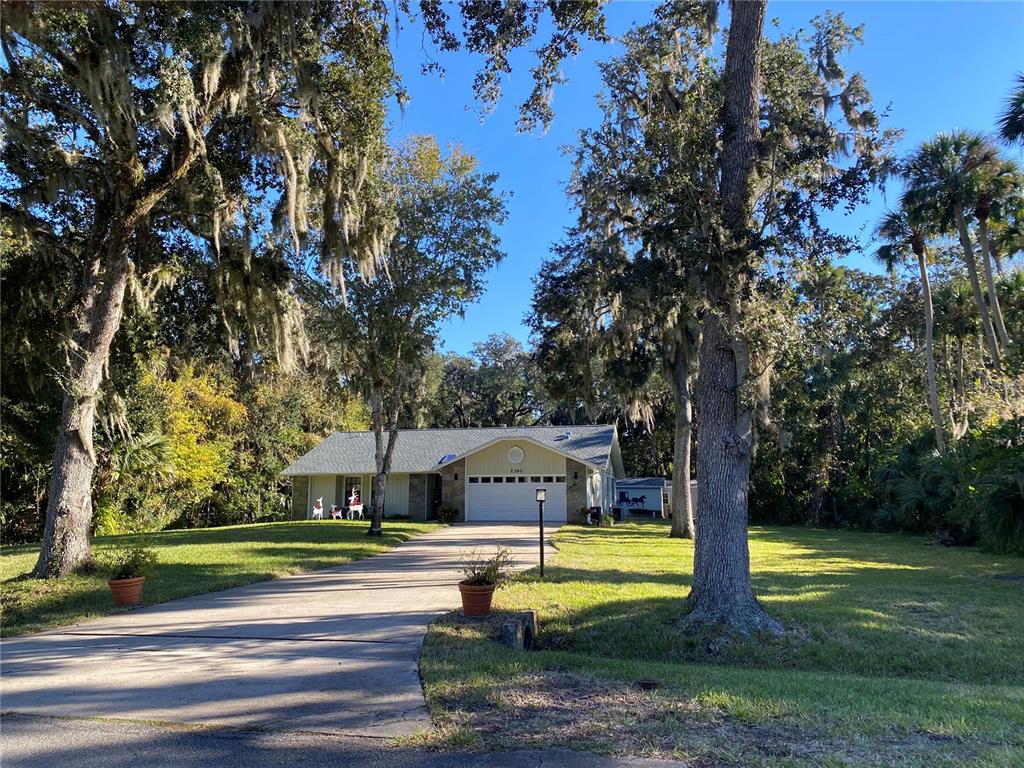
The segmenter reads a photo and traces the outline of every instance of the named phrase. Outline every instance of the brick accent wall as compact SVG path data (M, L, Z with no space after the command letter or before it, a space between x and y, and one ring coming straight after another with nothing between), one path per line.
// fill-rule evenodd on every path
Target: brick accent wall
M409 478L409 495L408 510L410 518L414 520L426 520L426 512L427 478L424 474L412 474Z
M296 476L292 478L292 507L291 514L293 520L301 520L306 519L307 515L309 486L309 476Z
M459 511L456 519L459 523L465 521L465 459L461 459L441 469L442 487L442 503L455 507Z
M567 458L566 463L566 484L567 522L581 524L585 522L584 516L580 514L580 509L586 506L587 498L587 467L583 463Z

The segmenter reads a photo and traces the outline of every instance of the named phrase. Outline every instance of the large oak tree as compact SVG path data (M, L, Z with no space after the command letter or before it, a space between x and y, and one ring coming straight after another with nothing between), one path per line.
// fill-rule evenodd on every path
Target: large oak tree
M319 309L310 324L311 333L323 345L332 366L369 402L375 445L375 471L371 493L371 534L380 534L392 455L400 437L398 420L417 390L436 343L441 322L463 311L484 289L484 274L503 257L495 229L506 217L504 197L495 190L496 175L478 172L475 159L456 147L444 154L432 137L413 137L389 159L385 176L386 194L393 199L396 225L388 249L388 269L365 281L351 273L343 291L333 290L329 284L313 283L308 289Z
M394 8L378 0L344 0L295 3L238 0L234 2L163 2L4 3L0 21L4 133L2 211L12 234L53 264L51 290L70 295L60 383L65 395L56 438L43 541L35 576L63 576L88 559L95 457L92 437L113 343L123 320L126 296L147 294L163 275L168 241L177 236L205 244L220 268L225 325L246 324L251 309L273 330L266 349L292 363L298 332L287 274L310 259L340 286L349 265L368 276L383 264L392 224L374 191L384 144L385 98L403 95L392 70L387 38L395 23ZM465 49L483 57L475 92L487 108L497 99L511 50L529 43L548 18L551 38L539 47L533 74L536 86L520 112L526 129L550 121L549 92L558 81L560 60L576 52L579 36L604 34L598 2L467 4L460 9L465 34L453 33L444 6L426 1L398 3L399 17L419 16L441 50ZM261 290L253 252L270 262L274 286Z

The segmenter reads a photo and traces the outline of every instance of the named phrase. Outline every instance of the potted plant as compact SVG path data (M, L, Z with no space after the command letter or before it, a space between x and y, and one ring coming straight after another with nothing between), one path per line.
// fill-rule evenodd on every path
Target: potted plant
M462 561L462 570L464 578L459 584L463 608L463 616L471 618L484 618L490 615L493 593L499 581L506 577L513 563L511 555L507 548L499 546L493 556L487 557L475 551Z
M108 582L115 605L136 605L140 603L145 574L157 560L156 551L139 545L114 550L106 555L104 560L111 574Z

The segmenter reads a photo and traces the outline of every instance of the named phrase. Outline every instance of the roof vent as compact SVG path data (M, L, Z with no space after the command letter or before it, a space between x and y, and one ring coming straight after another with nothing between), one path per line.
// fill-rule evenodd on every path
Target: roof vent
M446 454L438 461L438 465L447 463L455 459L457 454Z
M566 430L566 431L556 439L561 440L567 440L571 438L572 434L571 430Z

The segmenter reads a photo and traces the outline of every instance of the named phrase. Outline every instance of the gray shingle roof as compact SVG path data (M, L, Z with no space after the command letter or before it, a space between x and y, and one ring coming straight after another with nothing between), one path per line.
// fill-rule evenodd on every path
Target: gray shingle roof
M439 471L446 456L462 457L500 439L526 438L598 468L606 467L613 444L614 430L612 425L558 426L533 427L399 430L392 460L392 472L411 473ZM283 475L341 474L367 474L375 472L373 432L334 432L322 442L283 471Z
M616 487L620 489L635 488L660 487L672 487L671 480L655 477L644 477L642 478L630 478L620 479L616 481Z

